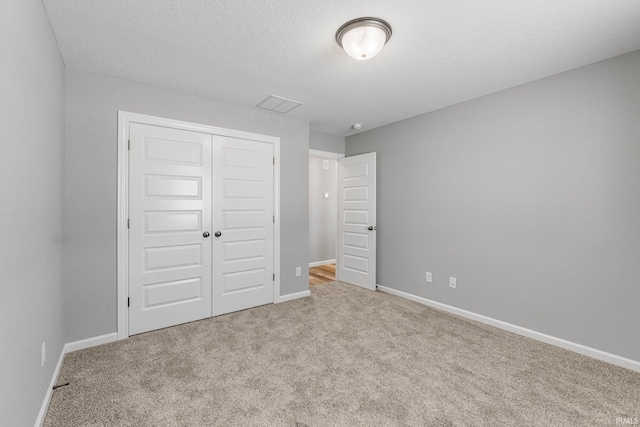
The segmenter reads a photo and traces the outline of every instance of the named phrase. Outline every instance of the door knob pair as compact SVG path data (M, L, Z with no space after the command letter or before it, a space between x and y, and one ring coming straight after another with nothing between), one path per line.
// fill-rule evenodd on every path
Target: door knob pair
M214 234L215 237L220 237L222 233L220 231L216 231ZM204 239L205 238L208 238L210 235L210 233L205 231L203 234Z

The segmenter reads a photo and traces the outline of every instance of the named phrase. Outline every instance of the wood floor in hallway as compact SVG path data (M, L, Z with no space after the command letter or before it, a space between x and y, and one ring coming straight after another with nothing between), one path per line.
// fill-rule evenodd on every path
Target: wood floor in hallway
M309 285L317 285L330 282L335 281L335 272L336 264L326 264L328 265L323 265L309 268Z

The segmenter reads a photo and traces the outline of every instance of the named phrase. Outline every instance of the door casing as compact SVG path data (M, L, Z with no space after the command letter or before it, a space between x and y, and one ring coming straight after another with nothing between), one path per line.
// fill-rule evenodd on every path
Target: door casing
M118 340L128 338L129 334L128 324L129 320L128 311L129 243L127 222L129 218L129 157L128 153L129 129L131 123L138 123L211 134L253 140L273 144L275 161L274 172L274 213L275 217L274 232L274 303L284 302L290 299L280 297L280 138L241 131L187 122L123 111L118 111L118 145L117 220L117 332Z

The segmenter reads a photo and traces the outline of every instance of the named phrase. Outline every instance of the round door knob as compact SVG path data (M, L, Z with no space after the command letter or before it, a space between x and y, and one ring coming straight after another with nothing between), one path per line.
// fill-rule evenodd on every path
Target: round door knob
M372 226L368 226L368 230L371 231L375 228Z
M214 233L215 237L219 237L223 234L219 231L217 231Z
M205 231L203 234L204 239L205 238L208 238L210 235L210 233Z

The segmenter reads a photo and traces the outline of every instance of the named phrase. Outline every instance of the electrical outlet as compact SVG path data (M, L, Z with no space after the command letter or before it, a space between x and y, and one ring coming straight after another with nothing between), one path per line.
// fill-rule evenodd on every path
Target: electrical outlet
M432 283L432 273L430 272L426 272L426 282L431 283Z
M449 277L449 286L452 288L456 288L456 278L454 277Z
M301 267L296 267L296 276L301 276Z
M43 342L41 348L41 366L44 367L46 358L46 344L47 343Z

